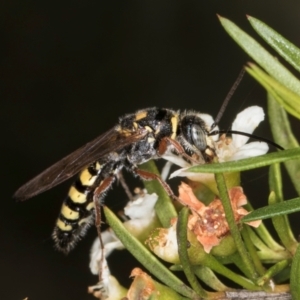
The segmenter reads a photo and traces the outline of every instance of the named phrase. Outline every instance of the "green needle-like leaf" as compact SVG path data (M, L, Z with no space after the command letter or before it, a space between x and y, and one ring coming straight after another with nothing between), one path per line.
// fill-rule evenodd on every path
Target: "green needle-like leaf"
M257 283L260 285L262 285L270 281L273 277L279 273L284 269L290 264L290 260L285 260L281 261L269 268L262 277L258 279Z
M253 17L247 16L249 21L252 26L261 37L274 49L288 62L296 69L300 72L300 49L277 32L267 25L261 21Z
M268 111L272 133L275 141L286 149L296 148L299 147L299 144L293 133L286 113L282 107L275 101L269 93L268 96ZM300 196L300 160L295 161L286 161L285 166L297 192Z
M230 198L229 198L225 181L223 174L215 174L215 177L217 184L224 211L228 225L238 251L250 275L250 280L254 280L258 277L252 260L250 258L249 253L248 253L241 237L241 235L237 225L235 221L234 215L231 204Z
M299 211L300 211L300 198L296 198L289 200L271 205L259 208L242 218L242 222L250 222L250 221L266 219L276 216L293 213Z
M198 265L193 268L193 270L196 276L200 278L203 282L214 290L217 291L225 291L229 289L228 287L223 284L220 280L210 268L204 266Z
M299 285L300 279L300 247L298 244L298 247L296 251L296 253L293 259L291 271L291 278L290 282L292 298L296 300L296 299L300 299L300 283Z
M232 22L225 18L219 17L220 21L222 25L228 33L245 52L251 57L263 68L272 76L276 79L282 84L295 93L300 95L300 83L298 79L289 71L272 55L268 52L257 42L250 36L242 30Z
M245 226L242 230L241 232L245 245L252 260L255 267L256 272L261 276L264 274L265 270L264 266L262 264L261 260L260 260L258 255L257 250L254 245L251 239L250 234L250 230L249 226Z
M300 146L292 131L288 117L286 113L282 107L273 99L271 95L268 94L268 114L270 121L271 128L274 139L276 143L280 144L283 148L287 149L296 148Z
M189 172L208 173L216 173L235 172L244 171L267 166L276 163L283 162L291 160L300 159L300 148L293 149L285 150L279 152L271 153L261 156L244 159L236 161L232 161L228 162L220 163L205 164L194 166L188 169Z
M296 249L297 243L296 239L295 239L292 231L290 225L287 215L277 215L272 218L273 225L283 245L292 253L294 253ZM269 200L269 204L274 205L280 203L284 203L284 200L282 190L282 185L280 165L278 164L274 164L270 166L269 177L270 192Z
M187 230L187 226L189 214L189 209L185 206L180 212L178 217L177 228L178 253L183 270L190 284L197 294L202 297L206 299L207 295L206 291L202 288L195 275L192 266L190 265L187 248L188 248Z
M300 119L300 96L288 89L286 87L270 76L261 69L254 64L249 63L250 68L246 67L247 72L257 80L273 97L273 99L277 101L280 105L284 107L284 109L297 118Z

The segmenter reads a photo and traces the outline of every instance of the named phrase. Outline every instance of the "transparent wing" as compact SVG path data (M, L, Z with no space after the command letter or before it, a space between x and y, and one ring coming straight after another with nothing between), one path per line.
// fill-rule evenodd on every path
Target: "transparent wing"
M28 182L22 186L15 192L14 197L18 200L22 201L32 197L45 191L61 183L79 172L80 170L103 157L111 152L120 150L124 147L141 139L147 134L147 131L143 129L133 133L127 132L118 132L114 127L112 129L101 135L95 139L83 146L48 168Z

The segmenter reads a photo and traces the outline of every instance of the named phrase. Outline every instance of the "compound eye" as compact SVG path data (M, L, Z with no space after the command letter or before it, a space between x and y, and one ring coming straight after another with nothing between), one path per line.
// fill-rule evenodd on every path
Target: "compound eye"
M197 124L193 124L192 126L191 124L191 138L194 146L201 151L204 151L206 148L207 147L206 136L205 132L201 126Z

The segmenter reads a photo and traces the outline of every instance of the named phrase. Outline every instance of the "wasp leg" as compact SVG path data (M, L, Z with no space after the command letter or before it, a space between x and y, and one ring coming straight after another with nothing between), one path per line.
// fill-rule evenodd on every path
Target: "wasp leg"
M174 150L175 150L177 155L184 157L188 162L192 163L199 164L199 158L197 158L197 159L187 154L181 144L175 140L168 137L164 137L159 143L158 149L158 153L161 157L167 150L169 145L172 145Z
M169 197L178 202L182 203L182 202L179 197L176 196L173 192L169 185L164 181L163 181L159 175L149 172L137 168L133 168L133 170L132 171L142 179L147 180L156 180L160 183L167 193Z
M134 198L133 195L130 190L127 184L123 175L122 171L119 171L117 174L117 178L120 183L122 186L127 196L130 201L133 201Z
M105 193L111 186L115 180L116 179L115 174L104 179L100 184L95 190L94 193L93 198L95 213L95 225L97 229L98 235L100 234L99 238L101 235L100 226L101 228L101 204L99 200L100 198L100 201L103 197Z
M115 180L116 179L115 175L111 175L103 180L98 187L94 190L93 200L95 212L95 225L97 230L97 234L100 242L101 252L101 258L99 262L99 275L98 273L99 279L99 283L102 282L102 270L104 259L104 254L105 256L104 249L104 245L101 234L101 202L98 200L101 200L105 194L105 193L111 186Z

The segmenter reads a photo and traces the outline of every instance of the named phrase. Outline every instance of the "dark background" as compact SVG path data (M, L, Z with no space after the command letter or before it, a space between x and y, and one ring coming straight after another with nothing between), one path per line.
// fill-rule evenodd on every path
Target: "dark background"
M1 277L0 299L22 299L28 296L30 300L39 299L93 299L85 293L87 286L97 283L97 277L90 274L88 266L89 260L89 250L96 235L94 227L70 255L66 256L54 250L50 236L63 199L67 192L69 182L23 203L16 203L12 198L12 194L18 187L50 165L77 148L113 126L121 115L146 107L157 106L178 109L191 109L216 115L224 98L244 64L250 60L225 32L216 17L217 13L230 19L257 38L246 19L246 13L259 18L281 33L296 44L300 46L300 2L276 0L196 1L123 1L43 1L13 0L0 3L0 61L1 87L0 91L1 149L2 156L0 225L1 237L0 257ZM265 106L265 92L247 75L232 100L221 122L221 128L227 128L240 110L254 104ZM262 205L267 204L267 168L255 173L245 173L243 183L249 198L258 198ZM109 260L114 263L113 272L125 285L131 269L124 263L130 256L126 255L121 258L115 253ZM126 200L121 188L115 187L105 201L113 208ZM255 133L271 138L267 121ZM287 198L296 196L293 189L286 191ZM254 193L259 190L259 196Z

